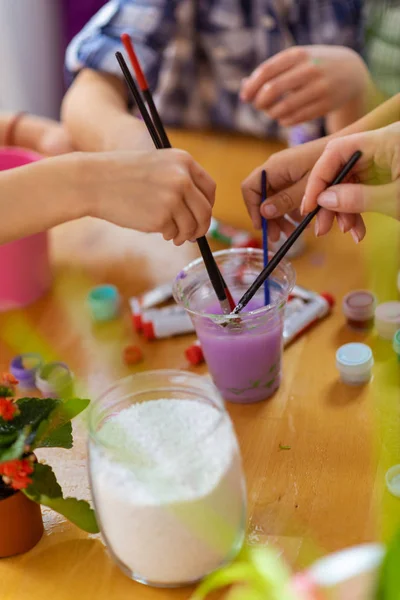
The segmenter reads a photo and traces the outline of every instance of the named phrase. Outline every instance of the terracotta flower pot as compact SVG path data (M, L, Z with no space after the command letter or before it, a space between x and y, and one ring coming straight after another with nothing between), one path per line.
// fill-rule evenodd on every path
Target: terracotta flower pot
M6 498L0 501L0 558L8 557L26 552L35 546L41 538L43 533L43 523L40 505L30 500L21 492L17 492Z

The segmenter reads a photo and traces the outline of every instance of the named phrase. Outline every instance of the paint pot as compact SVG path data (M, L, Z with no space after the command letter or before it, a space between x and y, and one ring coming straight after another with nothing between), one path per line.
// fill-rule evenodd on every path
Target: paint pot
M400 363L400 329L398 329L395 333L393 339L393 348L397 356Z
M73 394L73 375L69 368L65 363L59 362L52 362L44 365L40 368L36 374L36 387L41 392L44 397L55 398L70 398Z
M393 301L380 304L376 307L375 314L375 326L380 336L385 339L392 340L394 335L399 328L400 330L400 302Z
M37 371L43 364L43 360L39 353L24 353L13 358L10 365L10 371L14 377L18 380L20 389L31 389L35 387L35 378Z
M374 323L374 317L376 305L376 298L374 294L367 290L356 290L349 293L343 298L342 309L347 321L347 325L353 329L362 330L367 330L372 328Z
M120 303L120 298L118 290L115 286L107 284L97 286L91 289L88 295L87 301L91 314L93 320L99 322L103 322L115 319L119 313Z
M388 491L395 497L400 498L400 464L397 464L388 469L385 476L385 480Z
M351 385L361 385L366 383L370 380L372 372L372 367L374 363L372 351L366 344L358 343L350 343L342 346L337 350L336 357L336 365L340 373L341 382Z

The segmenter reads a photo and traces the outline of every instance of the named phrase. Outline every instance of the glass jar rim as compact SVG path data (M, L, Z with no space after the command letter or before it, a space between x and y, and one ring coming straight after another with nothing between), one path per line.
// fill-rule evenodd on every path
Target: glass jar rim
M279 263L275 270L282 269L288 278L285 293L274 301L271 301L269 305L260 307L256 310L240 313L241 320L266 315L279 308L281 304L289 295L295 284L296 276L294 268L289 261L283 258ZM263 250L255 248L232 248L213 252L213 256L216 258L223 256L234 255L252 256L263 257ZM176 302L181 304L177 291L177 286L179 281L185 278L180 275L189 271L204 262L202 257L199 257L192 261L183 268L176 277L173 284L173 295ZM221 320L221 314L217 314L201 312L192 309L185 306L187 313L194 316L209 318L212 320ZM223 316L224 321L237 321L238 315L227 314ZM269 251L269 255L274 256L274 252Z
M98 445L109 451L121 451L121 447L117 445L108 443L98 435L99 430L96 426L95 421L96 410L106 397L120 386L134 380L147 379L153 378L159 376L169 376L184 377L189 380L201 382L204 387L212 392L213 402L210 406L217 410L219 414L218 418L209 430L206 431L203 436L194 439L194 443L198 443L209 437L220 425L223 419L229 418L224 402L218 390L208 375L200 375L187 371L176 369L158 369L131 374L114 382L93 401L89 404L87 422L89 438ZM117 405L125 399L140 395L140 390L136 394L129 393L124 395L112 405ZM160 387L154 386L153 390L173 388L173 385ZM193 394L196 389L194 385L189 393ZM186 389L190 389L190 383L187 384Z

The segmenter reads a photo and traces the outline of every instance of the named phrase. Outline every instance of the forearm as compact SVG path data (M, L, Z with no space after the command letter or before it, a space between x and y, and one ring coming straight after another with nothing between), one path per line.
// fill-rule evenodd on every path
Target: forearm
M107 151L125 148L136 149L142 149L143 139L147 140L148 136L143 123L129 114L127 107L127 93L123 82L114 76L85 69L77 77L64 99L62 107L62 118L72 139L73 144L78 150L91 151ZM126 138L129 131L129 139Z
M341 137L355 133L359 133L365 131L370 131L384 127L400 120L400 94L397 94L354 123L337 132L328 138L335 137Z
M85 194L81 192L79 184L82 172L82 166L78 154L70 154L61 157L46 159L21 168L4 171L0 173L0 244L43 231L62 223L85 216L89 212L86 203Z
M367 111L365 99L361 96L353 99L339 109L327 115L326 120L326 129L329 134L334 134L356 122L365 115Z

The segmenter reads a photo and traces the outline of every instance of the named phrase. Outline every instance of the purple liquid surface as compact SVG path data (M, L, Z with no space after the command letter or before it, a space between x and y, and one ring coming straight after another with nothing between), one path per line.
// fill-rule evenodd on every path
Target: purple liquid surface
M196 331L211 375L222 396L227 400L238 403L251 403L263 400L272 395L279 387L281 378L282 333L283 327L282 314L277 311L270 318L255 317L253 322L254 328L245 320L242 328L233 330L228 327L224 328L205 317L195 318ZM242 313L253 311L263 307L263 302L259 297L249 302ZM212 314L222 314L218 303L213 302L205 305L201 312Z

